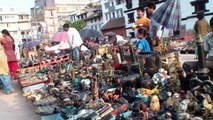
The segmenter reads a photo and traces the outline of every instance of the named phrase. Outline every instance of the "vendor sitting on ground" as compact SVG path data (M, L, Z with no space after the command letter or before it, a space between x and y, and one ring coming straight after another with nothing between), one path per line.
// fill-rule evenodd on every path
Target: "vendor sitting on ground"
M150 46L146 39L145 38L147 34L146 30L142 28L141 28L137 30L137 37L138 39L136 45L137 50L136 48L136 53L145 52L150 52L151 50Z
M213 16L210 20L211 32L207 34L204 38L204 51L207 55L208 53L207 62L207 67L211 70L213 67ZM182 87L186 89L190 87L188 87L189 83L189 80L194 77L196 76L195 71L197 71L198 67L198 61L187 61L189 62L184 62L183 64L183 68L186 73L186 78L183 77L181 73L180 78L180 80L184 83L181 85L183 85ZM185 85L187 86L184 86Z

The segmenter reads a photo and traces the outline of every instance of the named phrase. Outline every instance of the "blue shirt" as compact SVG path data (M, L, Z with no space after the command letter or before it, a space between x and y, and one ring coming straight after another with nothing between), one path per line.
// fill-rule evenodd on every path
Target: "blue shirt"
M146 39L139 39L136 44L136 48L140 49L142 52L150 52L151 50L150 46Z

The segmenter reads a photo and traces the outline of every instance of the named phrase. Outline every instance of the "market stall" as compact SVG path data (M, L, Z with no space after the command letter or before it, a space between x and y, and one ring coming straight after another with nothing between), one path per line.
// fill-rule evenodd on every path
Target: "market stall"
M158 47L159 53L151 53L138 55L133 52L134 46L128 43L120 46L100 46L93 51L96 51L87 63L83 62L76 66L74 62L69 57L69 55L60 55L56 54L50 58L47 54L39 63L32 66L26 66L19 70L19 82L23 88L23 96L25 96L28 101L32 101L36 113L41 115L42 119L69 120L95 119L99 120L128 119L183 119L181 120L188 119L195 117L200 117L208 119L212 117L212 107L211 94L206 94L205 92L197 90L196 92L185 91L181 90L181 87L177 72L181 68L179 58L179 52L166 49L167 42L166 42ZM115 69L115 64L119 64L120 67Z

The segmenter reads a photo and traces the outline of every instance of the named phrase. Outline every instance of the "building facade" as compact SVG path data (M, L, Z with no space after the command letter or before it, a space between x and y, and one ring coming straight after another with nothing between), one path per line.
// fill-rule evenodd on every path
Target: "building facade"
M54 33L58 31L58 24L57 13L55 7L46 7L40 8L42 7L38 7L34 8L31 8L31 12L32 20L31 18L32 27L34 30L33 34L34 38L41 40L50 39L53 35Z
M113 32L117 34L122 35L124 37L126 36L125 29L125 24L123 16L124 16L123 8L125 7L124 5L124 1L122 0L101 0L102 9L103 19L103 24L104 24L101 29L102 33L104 34L108 32ZM113 24L116 23L116 25Z
M0 31L4 30L2 29L7 29L10 33L13 38L14 38L16 46L21 43L22 43L22 39L25 39L31 36L27 36L30 35L31 29L30 19L29 14L25 13L20 13L16 12L16 11L15 7L0 7Z
M113 19L123 17L123 6L124 8L123 0L101 0L102 11L103 15L103 21L105 25L110 19Z
M77 14L77 19L80 19L85 21L86 23L86 27L84 28L93 29L99 31L100 31L101 27L102 27L103 23L102 11L100 2L98 1L99 2L94 2L90 4L89 4ZM74 18L73 19L74 21Z
M94 0L81 0L81 2L78 0L35 0L35 7L31 9L32 21L33 25L36 30L34 33L41 39L50 39L55 32L56 32L63 27L62 26L65 22L65 21L69 20L69 16L71 11L76 11L84 8L88 4L92 2Z
M102 10L99 8L93 10L92 9L91 14L87 13L88 15L88 17L83 20L86 22L86 27L85 28L93 29L99 31L100 31L101 28L103 24Z

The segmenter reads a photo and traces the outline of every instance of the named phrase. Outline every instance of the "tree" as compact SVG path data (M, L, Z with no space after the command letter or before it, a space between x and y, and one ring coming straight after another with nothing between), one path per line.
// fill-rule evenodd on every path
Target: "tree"
M67 21L66 23L68 23L70 27L71 27L75 28L79 31L85 27L86 25L85 21L83 20L78 20L74 22Z

